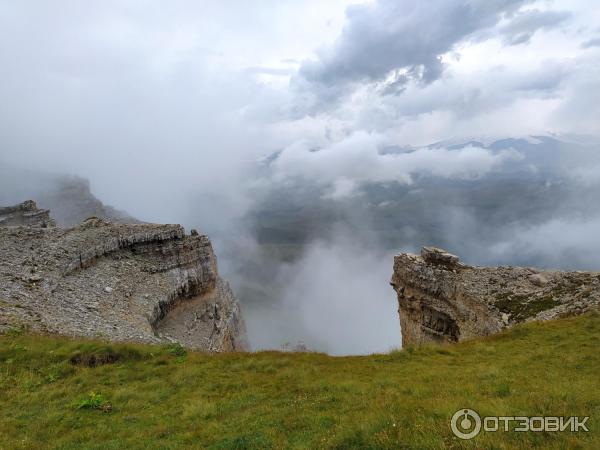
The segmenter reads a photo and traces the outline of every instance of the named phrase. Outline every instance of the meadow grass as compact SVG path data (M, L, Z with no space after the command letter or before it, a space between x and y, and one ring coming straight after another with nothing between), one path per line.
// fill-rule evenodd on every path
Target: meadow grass
M540 448L545 449L600 448L600 314L589 315L550 322L522 325L499 335L454 345L413 348L370 356L332 357L323 354L266 352L209 355L183 351L176 347L115 344L12 332L0 336L0 449L138 449L202 448L211 449L327 448L346 449L449 448L482 449ZM588 416L589 433L554 432L540 433L495 432L481 434L469 442L454 437L449 426L451 415L460 408L471 408L484 415L529 416Z

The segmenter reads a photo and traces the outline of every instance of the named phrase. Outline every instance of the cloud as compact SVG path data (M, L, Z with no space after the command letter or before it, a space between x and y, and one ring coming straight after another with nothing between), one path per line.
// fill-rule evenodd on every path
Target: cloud
M328 100L336 99L349 83L381 81L392 74L394 83L405 83L409 80L416 80L427 84L439 78L444 69L441 57L457 44L476 32L493 27L508 13L512 12L528 2L527 0L462 0L458 1L434 0L425 2L416 0L380 0L374 3L352 6L347 9L347 22L341 34L333 45L320 51L317 60L304 61L295 84L300 87L316 89L319 97Z
M586 270L597 270L600 265L600 242L597 238L597 231L600 226L600 217L560 217L535 225L516 227L511 231L511 238L490 246L489 252L497 258L511 261L536 261L538 265L550 268Z
M549 118L548 123L556 129L565 132L574 132L596 135L600 134L600 97L600 61L597 50L592 50L585 53L574 61L574 67L569 75L563 82L563 99Z
M528 10L517 13L506 25L500 27L499 32L503 37L504 41L507 45L514 45L523 44L529 42L533 36L537 31L550 29L558 26L563 23L573 15L567 11L552 11Z
M289 75L289 65L279 63L287 57L301 58L337 30L330 22L341 20L347 0L298 2L283 0L276 5L251 5L242 1L201 3L187 0L175 0L167 4L153 0L146 2L108 0L90 5L64 0L51 3L25 1L17 3L0 1L0 148L0 159L13 165L76 174L90 178L96 194L102 199L147 221L192 223L207 232L224 229L235 217L243 214L252 202L245 194L248 174L261 151L279 145L278 139L269 134L268 123L279 115L282 91L263 80L268 77L278 80ZM303 17L294 29L287 26L291 17ZM188 208L192 198L197 207Z
M290 68L265 67L250 67L245 70L250 74L262 74L276 76L288 76L294 72L294 70Z
M271 284L280 284L286 287L274 305L252 305L244 310L250 339L257 349L277 348L288 341L292 347L301 340L311 349L327 352L334 355L365 354L388 351L399 346L401 341L397 312L397 302L393 291L389 285L393 261L393 253L368 246L360 242L356 234L340 226L333 233L334 238L317 240L308 245L303 256L293 264L282 266L269 276Z
M586 49L600 46L600 38L594 38L584 42L581 44L581 48Z
M588 165L581 167L577 167L569 172L569 174L573 180L581 184L586 187L600 186L600 165Z
M509 160L521 159L516 151L505 151L494 153L487 149L471 146L455 150L450 150L443 148L421 148L399 153L388 153L382 152L386 142L382 135L363 132L356 132L338 142L317 150L307 142L298 142L283 150L271 165L274 180L280 182L297 178L308 180L318 185L327 185L331 187L330 196L336 198L352 195L361 184L371 182L385 183L392 182L411 184L414 176L425 174L437 177L452 179L477 179Z
M375 107L387 109L387 114L392 115L391 127L399 117L414 117L441 110L449 111L456 117L464 120L497 108L507 106L525 98L547 98L556 96L563 82L573 70L571 61L545 61L537 67L523 69L496 67L470 74L468 79L454 74L452 69L449 76L443 83L437 83L423 87L408 86L399 96L387 95L373 100L371 104ZM364 103L365 107L369 105L368 101Z

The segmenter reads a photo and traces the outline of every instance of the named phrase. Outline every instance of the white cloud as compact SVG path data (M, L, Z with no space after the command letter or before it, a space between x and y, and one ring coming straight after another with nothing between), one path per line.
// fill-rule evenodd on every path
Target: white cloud
M544 262L545 267L562 269L595 270L600 266L600 242L597 238L597 233L600 226L600 216L584 217L556 218L536 225L516 228L511 231L511 238L491 246L489 252L497 258L507 260L518 258L534 261Z
M382 153L382 149L387 142L383 136L375 133L357 132L324 148L316 149L305 141L297 142L282 151L272 165L273 176L276 181L299 178L321 185L329 185L334 190L329 194L334 197L350 196L360 184L370 182L397 182L410 184L414 175L427 174L443 178L462 179L477 179L509 160L519 159L520 155L514 151L505 151L494 153L487 149L470 146L456 150L450 150L442 148L420 148L400 153Z
M276 348L287 341L293 345L300 340L310 348L336 355L382 353L398 347L401 342L395 295L389 284L394 253L370 250L356 241L356 236L346 230L336 230L334 239L314 242L309 246L302 258L293 265L285 266L273 276L286 285L286 289L277 305L253 310L247 321L250 335L258 348Z
M568 11L553 11L527 10L518 13L506 24L500 27L499 32L504 38L504 42L510 45L517 45L529 42L535 33L541 30L553 28L563 23L572 16Z
M292 81L295 96L292 100L294 117L308 114L344 122L341 126L350 131L361 129L394 134L405 143L424 143L446 138L460 129L466 138L475 133L491 136L573 131L600 134L600 125L591 123L589 118L594 116L594 101L582 102L577 87L585 79L591 80L597 75L592 64L581 64L586 52L594 49L590 46L580 46L585 35L591 43L596 34L595 21L600 15L600 9L593 2L581 0L574 2L511 1L483 2L464 0L452 2L380 1L350 9L346 25L334 44L321 50L316 59L306 61ZM553 118L556 111L569 107L568 128ZM425 136L414 142L416 128L424 130ZM579 108L564 106L573 102L583 107Z

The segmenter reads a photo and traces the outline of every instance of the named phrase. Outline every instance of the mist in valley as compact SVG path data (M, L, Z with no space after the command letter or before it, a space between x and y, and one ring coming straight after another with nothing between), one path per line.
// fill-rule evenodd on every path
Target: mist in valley
M89 179L91 195L140 221L184 224L210 236L222 274L241 301L253 350L291 348L298 344L335 355L384 352L401 345L396 295L389 284L395 254L431 245L442 247L475 265L517 265L578 270L600 270L600 138L599 10L589 1L370 1L246 2L201 3L181 0L172 2L104 2L92 5L69 2L0 2L0 205L10 205L31 198L67 218L66 198L60 187L67 175ZM443 33L446 18L459 16L466 7L472 12L462 26ZM390 33L377 33L383 21Z

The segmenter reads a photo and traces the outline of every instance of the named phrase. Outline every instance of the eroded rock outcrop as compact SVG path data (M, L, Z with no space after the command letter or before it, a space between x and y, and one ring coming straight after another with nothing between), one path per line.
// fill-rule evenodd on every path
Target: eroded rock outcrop
M532 320L546 320L564 316L580 314L600 307L600 273L543 271L531 268L509 267L478 267L466 265L460 262L458 257L440 249L425 246L420 255L404 253L396 256L394 260L394 271L391 283L397 293L403 345L414 344L418 345L428 342L455 342L479 336L489 335L520 322Z
M39 209L34 201L29 200L14 206L4 207L0 207L0 226L30 226L44 228L56 226L56 223L50 216L49 210L45 209Z
M132 224L116 224L92 217L79 225L67 229L6 223L0 227L0 328L24 325L36 330L77 336L100 337L117 341L133 341L153 343L173 341L195 349L210 351L247 350L245 329L239 305L227 283L219 277L214 253L208 237L195 232L188 236L180 225Z

